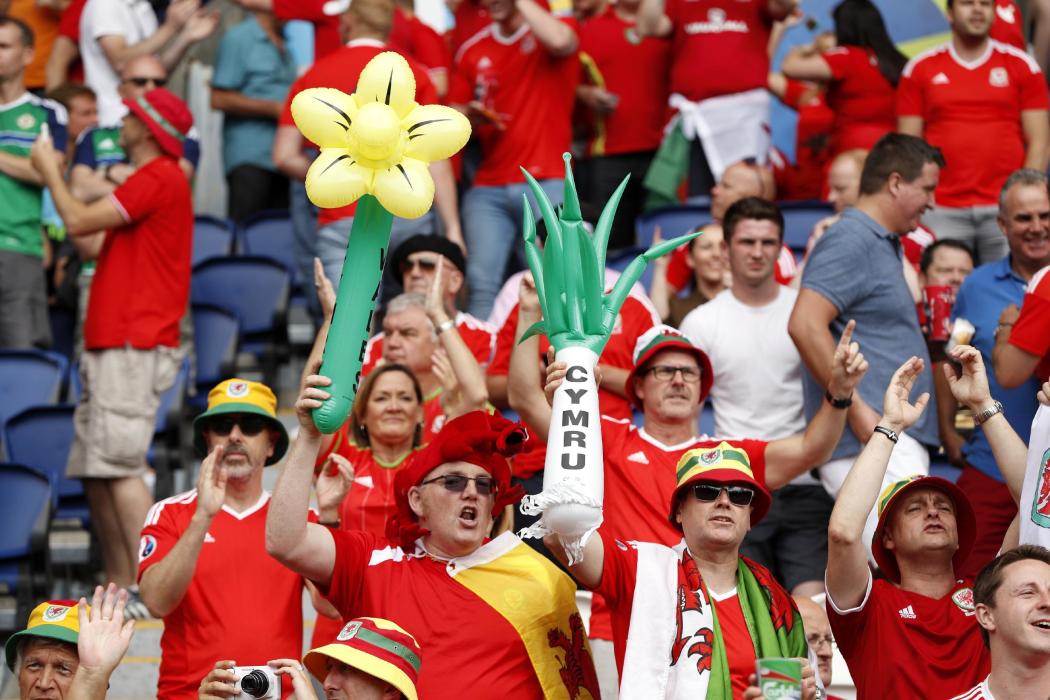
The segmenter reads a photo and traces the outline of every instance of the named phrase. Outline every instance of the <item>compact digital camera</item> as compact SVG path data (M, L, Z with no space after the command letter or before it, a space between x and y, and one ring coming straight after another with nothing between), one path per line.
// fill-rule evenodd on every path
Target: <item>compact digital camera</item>
M274 700L281 700L281 681L272 668L265 666L245 666L232 668L237 677L235 683L238 694L233 696L234 700L251 700L255 699Z

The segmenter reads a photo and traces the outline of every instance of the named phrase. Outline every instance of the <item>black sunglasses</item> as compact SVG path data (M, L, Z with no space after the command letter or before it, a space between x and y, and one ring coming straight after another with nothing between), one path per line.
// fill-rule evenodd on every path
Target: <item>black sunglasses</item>
M446 474L421 482L420 486L440 481L446 490L455 493L461 493L465 490L468 481L473 481L479 495L490 495L496 492L498 488L494 478L488 476L468 477L456 474Z
M164 78L142 77L132 77L125 80L131 83L138 87L145 87L151 83L156 87L164 87L168 80Z
M255 436L268 427L268 420L261 416L247 414L235 415L220 415L208 420L204 427L211 432L222 437L229 435L235 425L239 426L240 432L246 436Z
M412 270L417 266L424 272L432 272L436 269L438 261L432 258L423 258L421 259L410 260L406 259L400 264L399 271L403 275Z
M714 502L719 498L723 488L728 496L730 503L737 506L748 506L752 501L755 493L753 488L741 486L724 486L717 484L700 483L692 485L693 494L696 499L703 502Z

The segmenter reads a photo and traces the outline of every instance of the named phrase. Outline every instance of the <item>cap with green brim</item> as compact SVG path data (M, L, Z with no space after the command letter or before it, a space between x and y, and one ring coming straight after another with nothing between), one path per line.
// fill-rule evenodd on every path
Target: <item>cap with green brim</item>
M270 388L261 383L235 378L220 383L208 393L208 409L194 419L193 426L193 436L194 446L199 456L204 457L207 453L207 446L202 432L210 419L216 416L228 414L256 414L268 419L272 428L279 433L272 456L265 462L267 466L280 462L289 447L289 439L285 427L276 417L276 397Z
M44 638L69 643L75 647L78 643L79 627L79 602L68 600L51 600L37 605L30 614L26 629L15 633L9 637L5 645L6 662L11 671L15 671L15 665L18 649L22 641L29 637Z

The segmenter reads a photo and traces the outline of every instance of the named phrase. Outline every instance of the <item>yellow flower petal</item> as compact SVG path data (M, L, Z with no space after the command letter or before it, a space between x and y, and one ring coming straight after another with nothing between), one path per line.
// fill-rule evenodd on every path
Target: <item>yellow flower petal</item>
M459 111L443 105L424 105L416 108L402 120L402 126L408 134L408 145L405 152L405 156L428 162L449 158L466 144L471 132L469 120Z
M359 107L367 103L378 102L389 105L396 111L399 118L404 118L416 105L415 100L416 86L413 74L407 62L401 55L391 51L380 53L370 60L360 75L354 97Z
M291 112L296 125L306 139L323 148L347 147L351 122L357 111L357 106L351 96L332 88L310 88L299 93L292 99Z
M355 201L371 188L374 171L360 166L345 149L328 148L324 149L308 170L305 185L310 200L317 206L323 208L335 208L345 206Z
M405 158L402 162L382 171L376 171L373 187L373 191L382 206L396 216L409 219L418 218L427 212L432 203L434 195L434 184L426 163L415 159Z

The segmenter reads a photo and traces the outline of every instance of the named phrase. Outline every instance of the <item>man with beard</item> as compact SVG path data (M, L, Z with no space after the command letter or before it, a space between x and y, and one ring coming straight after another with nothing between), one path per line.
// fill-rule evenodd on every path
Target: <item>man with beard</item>
M274 658L298 658L302 648L302 579L269 556L265 547L265 523L271 495L263 489L263 468L282 459L290 443L285 429L276 417L276 396L264 384L231 378L209 391L208 409L194 420L194 444L199 453L205 455L196 489L156 503L148 512L141 538L139 557L140 596L152 614L164 621L158 697L163 700L195 700L200 680L212 670L216 659L233 659L240 665L261 665Z

